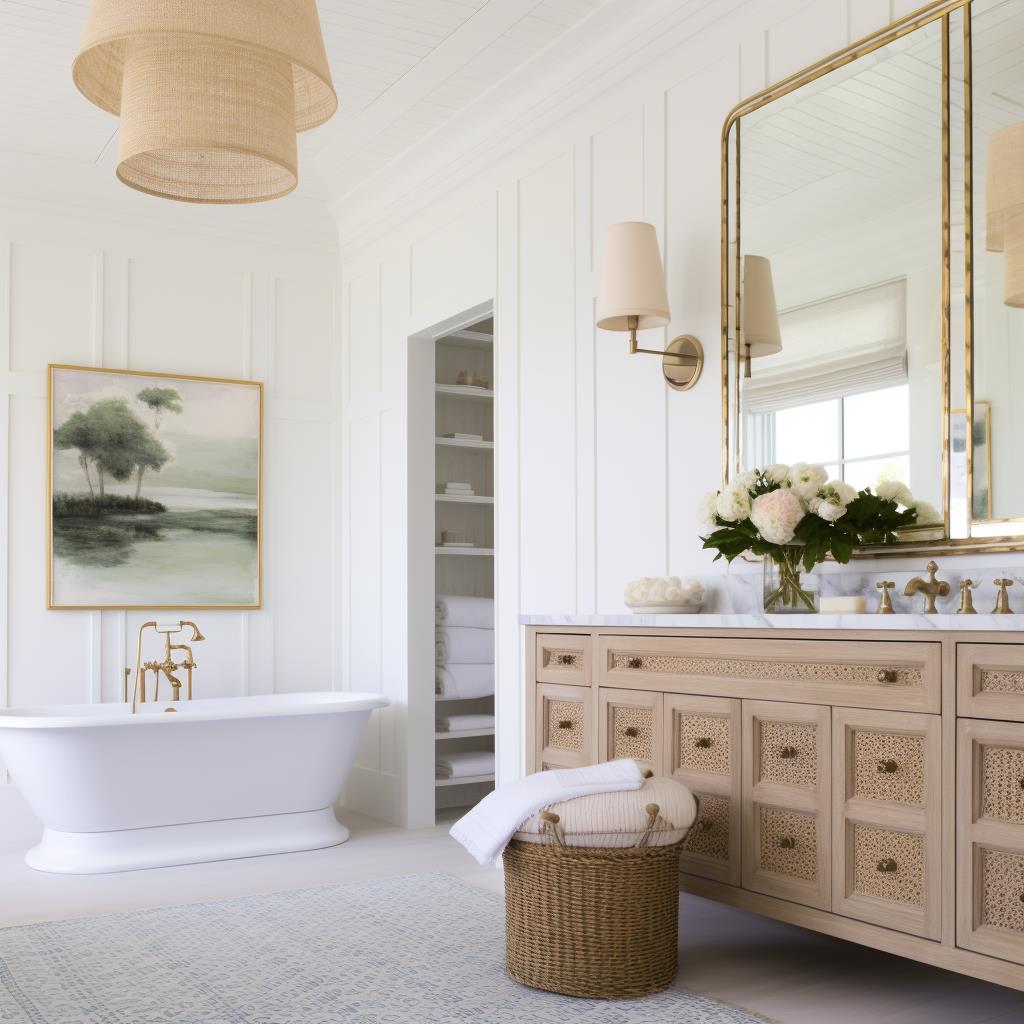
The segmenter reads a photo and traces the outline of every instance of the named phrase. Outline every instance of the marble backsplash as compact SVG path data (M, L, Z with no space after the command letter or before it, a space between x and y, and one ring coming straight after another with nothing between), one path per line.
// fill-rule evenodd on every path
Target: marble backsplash
M893 580L896 585L890 592L895 613L922 613L925 599L923 595L904 596L905 585L915 576L928 577L923 564L917 571L877 569L862 572L855 567L822 566L804 578L816 580L820 595L837 596L864 595L869 613L876 611L881 596L876 584L880 579ZM981 568L958 564L953 559L940 567L936 578L949 582L950 592L947 597L937 599L937 612L949 614L957 612L960 601L959 583L967 577L977 584L973 591L975 609L981 614L993 612L998 588L992 582L998 578L1013 579L1015 584L1009 588L1010 606L1015 613L1024 613L1024 567L1019 562L1012 567L995 568L990 565ZM728 573L698 577L706 589L704 612L714 614L762 614L762 572L759 565L732 566Z

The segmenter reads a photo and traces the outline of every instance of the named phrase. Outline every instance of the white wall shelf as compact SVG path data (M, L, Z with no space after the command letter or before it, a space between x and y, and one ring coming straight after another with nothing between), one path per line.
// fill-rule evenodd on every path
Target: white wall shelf
M436 384L435 387L436 394L473 398L487 400L493 400L495 391L476 387L464 385Z
M481 775L450 779L435 779L435 786L439 788L480 783L492 783L496 780L494 774Z
M494 450L494 441L480 441L457 438L435 437L435 444L439 446L486 450Z
M447 740L489 736L495 736L495 730L493 727L481 729L453 731L435 731L435 740Z
M492 557L495 554L493 548L471 548L443 547L439 546L435 548L435 555L468 556Z
M437 702L464 701L469 700L484 700L493 698L493 694L486 694L481 696L469 697L465 697L439 694L435 694L434 700Z
M435 494L435 501L445 503L466 504L493 505L494 501L494 496L475 495Z

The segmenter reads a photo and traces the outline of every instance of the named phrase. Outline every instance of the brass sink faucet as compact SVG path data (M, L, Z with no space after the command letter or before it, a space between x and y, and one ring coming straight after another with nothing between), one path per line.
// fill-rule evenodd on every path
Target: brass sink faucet
M949 582L936 579L936 573L939 567L934 561L929 561L925 568L929 574L929 578L926 582L922 577L914 577L907 584L904 591L904 596L912 596L918 593L923 593L926 597L924 612L928 614L936 613L936 597L946 597L950 591Z
M146 677L151 671L155 676L153 698L159 700L159 686L161 675L166 678L172 689L171 701L181 700L182 680L175 674L180 668L187 671L187 700L193 700L193 671L197 665L190 645L205 639L195 622L184 620L177 623L166 625L151 621L142 624L138 632L135 681L131 699L132 713L136 712L137 704L147 702ZM142 661L143 638L147 628L164 635L164 647L163 660ZM182 632L186 626L193 630L189 643L171 643L171 635ZM132 669L126 668L124 700L128 701L128 683L132 673ZM174 651L183 651L187 653L183 661L176 662L173 655Z

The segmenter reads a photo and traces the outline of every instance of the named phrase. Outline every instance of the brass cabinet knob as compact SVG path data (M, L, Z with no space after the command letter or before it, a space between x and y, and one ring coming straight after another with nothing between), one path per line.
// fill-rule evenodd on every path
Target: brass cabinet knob
M698 748L708 748L712 747L713 743L712 739L709 737L699 737L694 742L694 746Z
M627 664L630 669L639 669L643 667L643 659L639 657L632 657L628 659Z
M557 662L559 665L570 666L575 665L578 656L574 654L559 654L557 657Z
M624 735L628 737L633 738L639 736L639 730L633 726L629 726L624 729Z
M573 728L573 724L572 720L560 720L558 724L559 729L565 730L569 730Z
M1024 892L1021 892L1019 898L1022 903L1024 903Z
M898 676L897 671L893 669L880 669L877 674L877 680L881 683L896 683Z
M794 849L796 846L796 840L792 837L782 837L779 841L780 848L785 849Z
M797 757L798 751L794 746L783 746L779 753L780 758L785 759L793 759Z
M1024 790L1024 778L1020 778L1018 781L1020 787L1023 792Z
M877 866L877 870L882 873L895 873L898 869L897 862L891 858L887 858L878 862Z
M714 827L712 822L707 820L702 819L696 823L697 830L704 832L710 832Z
M884 759L877 762L877 769L878 773L891 774L898 772L899 768L898 762L892 759Z

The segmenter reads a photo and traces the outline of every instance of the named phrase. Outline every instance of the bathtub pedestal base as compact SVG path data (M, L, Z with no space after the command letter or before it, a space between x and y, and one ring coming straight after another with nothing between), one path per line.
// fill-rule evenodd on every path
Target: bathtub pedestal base
M76 874L107 873L293 852L331 847L345 842L349 837L349 831L337 821L332 807L311 811L176 825L102 832L72 833L45 828L41 842L26 854L27 866L46 872Z

